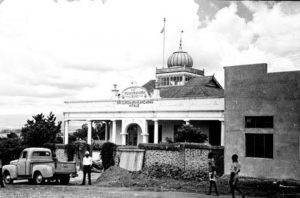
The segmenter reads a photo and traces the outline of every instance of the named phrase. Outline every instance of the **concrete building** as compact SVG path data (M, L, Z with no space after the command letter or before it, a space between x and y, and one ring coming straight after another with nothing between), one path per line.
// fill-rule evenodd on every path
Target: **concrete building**
M139 143L155 143L164 142L166 138L174 139L174 134L181 125L185 123L190 123L199 128L208 135L210 145L223 145L224 135L224 91L214 76L205 76L203 70L193 68L193 62L192 58L187 52L183 51L180 43L179 50L170 55L167 68L156 69L156 79L148 82L142 86L131 86L119 92L115 86L113 90L113 98L105 100L77 101L69 101L65 102L66 106L64 113L64 129L65 127L64 140L65 144L68 144L69 123L73 121L86 121L88 124L88 133L87 142L91 144L92 121L103 121L107 124L106 131L106 141L110 141L120 145L136 145Z
M242 169L240 174L244 176L274 178L282 179L291 178L300 180L300 80L300 71L271 73L267 73L267 64L255 64L248 65L225 67L225 173L229 173L232 154L238 154Z

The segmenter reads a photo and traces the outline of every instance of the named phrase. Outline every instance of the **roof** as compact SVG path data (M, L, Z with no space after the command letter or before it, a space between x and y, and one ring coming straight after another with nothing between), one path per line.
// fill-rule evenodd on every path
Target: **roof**
M49 151L51 150L47 148L35 147L32 147L24 149L24 151L32 152L39 151Z
M215 76L206 76L202 77L197 77L193 78L186 83L185 85L181 86L174 86L162 87L158 88L160 91L160 97L163 98L179 98L200 97L224 97L224 90L214 77ZM146 88L149 93L152 93L155 87L155 80L151 80L142 86Z

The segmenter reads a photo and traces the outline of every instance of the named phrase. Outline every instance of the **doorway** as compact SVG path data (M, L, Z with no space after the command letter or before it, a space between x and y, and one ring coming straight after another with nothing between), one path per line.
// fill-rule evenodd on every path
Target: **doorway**
M129 125L129 126L127 130L126 145L135 146L137 146L138 138L138 130L139 126L136 124L133 124Z

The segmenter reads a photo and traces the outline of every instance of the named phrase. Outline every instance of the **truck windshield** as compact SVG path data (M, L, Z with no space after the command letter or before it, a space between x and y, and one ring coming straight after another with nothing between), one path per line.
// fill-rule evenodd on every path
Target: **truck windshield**
M50 152L46 151L36 151L32 153L32 157L50 157Z

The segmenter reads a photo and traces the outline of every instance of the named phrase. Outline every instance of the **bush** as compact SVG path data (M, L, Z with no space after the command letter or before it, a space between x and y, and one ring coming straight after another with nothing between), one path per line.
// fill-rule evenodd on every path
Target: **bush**
M104 170L106 170L110 167L115 165L114 156L114 152L116 148L116 146L115 144L110 142L107 142L102 145L101 156L103 166Z
M165 142L170 143L174 143L173 139L170 137L166 137L165 140Z
M76 146L73 144L67 144L65 148L65 150L67 153L68 162L69 161L73 161L74 159L74 155L76 150Z
M189 125L182 125L175 134L174 136L175 142L189 142L200 143L204 143L206 140L207 142L207 135L203 133L200 129L201 128L197 128L192 125L188 124Z
M56 149L56 146L55 145L57 144L53 143L47 143L43 144L43 147L48 148L53 152L51 153L54 153Z

